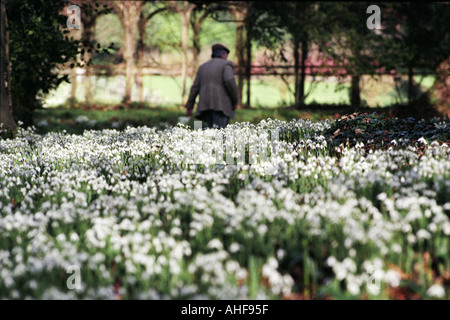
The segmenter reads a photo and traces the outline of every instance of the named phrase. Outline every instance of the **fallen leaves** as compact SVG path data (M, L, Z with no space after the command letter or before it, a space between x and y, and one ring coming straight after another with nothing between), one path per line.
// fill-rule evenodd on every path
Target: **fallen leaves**
M425 145L420 145L420 139L431 140L435 140L439 142L450 142L450 131L446 125L440 126L436 125L436 121L430 120L417 120L413 118L402 119L394 118L390 118L383 115L362 113L354 113L349 115L345 115L333 123L330 128L323 133L328 139L332 145L337 146L341 144L347 144L351 147L355 146L357 142L364 142L364 148L367 154L371 150L385 150L391 148L400 147L399 141L403 141L418 148L418 156L424 156Z

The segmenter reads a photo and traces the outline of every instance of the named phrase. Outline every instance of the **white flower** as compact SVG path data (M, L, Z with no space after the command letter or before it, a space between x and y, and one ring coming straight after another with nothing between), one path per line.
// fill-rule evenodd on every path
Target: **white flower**
M268 231L268 227L265 225L263 224L259 226L258 229L258 233L263 236Z
M353 260L349 258L345 258L342 263L349 272L355 273L357 269L356 265Z
M56 238L58 242L65 242L66 240L66 238L64 234L59 234Z
M420 137L422 138L418 139L418 142L423 143L421 144L427 145L428 144L426 140L425 141L424 137Z
M337 262L336 258L332 256L331 256L326 260L326 264L330 267L333 267Z
M79 239L79 237L77 233L73 232L72 232L70 236L70 240L73 242L77 242Z
M443 286L438 284L434 284L427 290L426 294L431 297L436 298L441 298L445 297L445 290Z
M375 283L368 283L367 285L367 289L369 293L376 296L380 294L381 289L379 285Z
M239 263L238 263L235 261L228 261L226 264L225 269L226 267L227 272L232 273L236 273L239 269L240 268Z
M347 277L348 271L344 264L340 263L336 263L333 268L334 274L335 272L336 277L339 281L343 280Z
M383 279L393 287L397 287L400 285L401 277L401 276L397 271L393 270L388 270L385 274Z
M418 239L429 239L431 236L429 232L423 229L420 229L417 233L417 235L416 233Z
M223 245L221 241L218 239L212 239L208 244L208 248L212 249L221 250L223 249Z
M350 294L354 295L358 295L360 292L360 288L358 284L356 282L352 281L347 283L347 288L350 293Z
M240 249L240 245L237 243L235 242L230 245L230 249L229 249L231 253L235 253L239 251Z
M392 245L392 251L396 253L401 253L402 251L402 247L398 244L396 243Z

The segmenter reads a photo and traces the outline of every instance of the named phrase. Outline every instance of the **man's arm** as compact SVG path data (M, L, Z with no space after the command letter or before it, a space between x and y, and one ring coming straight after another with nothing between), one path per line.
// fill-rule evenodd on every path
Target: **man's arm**
M199 72L197 72L197 74L193 84L191 88L188 100L185 106L186 107L188 116L189 116L192 114L192 110L194 109L195 102L200 90L200 79Z
M224 84L227 92L230 97L232 102L233 110L237 108L236 107L238 103L238 90L235 79L234 74L234 66L233 64L230 60L226 65L224 70L223 77Z

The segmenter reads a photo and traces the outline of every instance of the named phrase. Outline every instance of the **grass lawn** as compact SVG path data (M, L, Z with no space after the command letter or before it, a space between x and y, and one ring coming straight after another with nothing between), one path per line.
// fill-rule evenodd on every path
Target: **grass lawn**
M255 107L273 108L293 104L293 94L288 89L287 85L280 78L269 76L259 78L255 77L252 81L251 94L251 105ZM144 79L144 102L152 106L177 107L182 104L181 97L181 77L147 76ZM121 102L124 93L125 77L119 76L115 77L92 77L92 89L94 93L94 102L102 104L117 104ZM313 84L313 89L306 99L306 103L333 104L349 104L348 90L349 85L345 84L341 86L334 82L324 81ZM397 102L396 93L392 86L375 82L375 88L371 87L369 92L362 88L361 98L372 107L377 106L382 107L391 105ZM44 102L45 107L64 106L70 97L71 84L63 83L55 90L50 93ZM79 102L84 102L84 83L80 78L76 90L76 97ZM434 81L432 77L427 77L421 82L421 78L417 77L416 81L425 89L431 87ZM132 94L132 101L138 101L138 91L134 86ZM312 83L307 81L305 90L309 93ZM188 79L187 90L191 90L192 80ZM244 86L243 100L246 104L246 86ZM291 90L294 85L290 84Z

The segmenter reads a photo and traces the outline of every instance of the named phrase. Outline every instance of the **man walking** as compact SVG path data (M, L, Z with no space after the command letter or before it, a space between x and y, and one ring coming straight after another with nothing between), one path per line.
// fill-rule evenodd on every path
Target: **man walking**
M193 84L191 88L189 97L185 106L187 110L186 115L191 117L197 96L199 94L199 100L195 117L206 122L209 128L225 128L229 123L230 118L234 118L238 100L238 91L234 76L234 66L232 62L227 60L230 50L222 44L216 44L212 46L212 59L200 66Z

